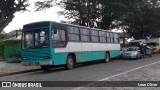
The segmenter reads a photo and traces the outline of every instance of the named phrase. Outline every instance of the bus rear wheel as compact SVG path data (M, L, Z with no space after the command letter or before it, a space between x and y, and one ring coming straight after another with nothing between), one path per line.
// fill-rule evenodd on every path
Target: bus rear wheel
M70 55L67 57L66 64L65 68L68 70L73 69L75 66L75 61L73 55Z
M105 54L105 58L104 62L107 63L110 61L110 57L109 53L107 53Z

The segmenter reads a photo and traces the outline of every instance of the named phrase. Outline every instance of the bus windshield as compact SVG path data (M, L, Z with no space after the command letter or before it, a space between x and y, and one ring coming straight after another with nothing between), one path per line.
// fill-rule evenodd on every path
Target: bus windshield
M22 49L37 48L49 47L49 37L48 39L49 36L48 29L40 30L42 29L38 29L34 30L24 31L23 34L22 41L23 39L22 44Z

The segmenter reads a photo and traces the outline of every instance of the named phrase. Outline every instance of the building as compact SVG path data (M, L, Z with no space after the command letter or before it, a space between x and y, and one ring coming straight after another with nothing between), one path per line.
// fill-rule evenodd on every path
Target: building
M14 30L8 33L9 36L13 36L17 38L17 39L21 39L22 34L22 30Z
M3 38L7 36L7 33L5 31L1 31L3 32L0 32L0 38Z

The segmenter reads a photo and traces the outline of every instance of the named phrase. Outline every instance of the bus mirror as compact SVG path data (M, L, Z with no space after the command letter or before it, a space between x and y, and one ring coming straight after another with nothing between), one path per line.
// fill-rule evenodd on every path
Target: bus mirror
M54 34L57 34L57 29L54 29Z

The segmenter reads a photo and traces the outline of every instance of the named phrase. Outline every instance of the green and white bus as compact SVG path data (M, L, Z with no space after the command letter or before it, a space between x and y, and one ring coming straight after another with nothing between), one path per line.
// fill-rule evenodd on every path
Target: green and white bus
M21 51L22 61L22 65L30 66L31 65L40 65L43 70L49 70L52 66L57 65L65 65L66 69L70 69L74 68L76 64L82 62L98 60L102 60L105 62L109 62L110 58L112 58L116 57L120 55L120 50L119 35L116 33L105 30L74 25L49 21L45 21L41 22L38 22L27 24L23 26L22 39L22 47Z

